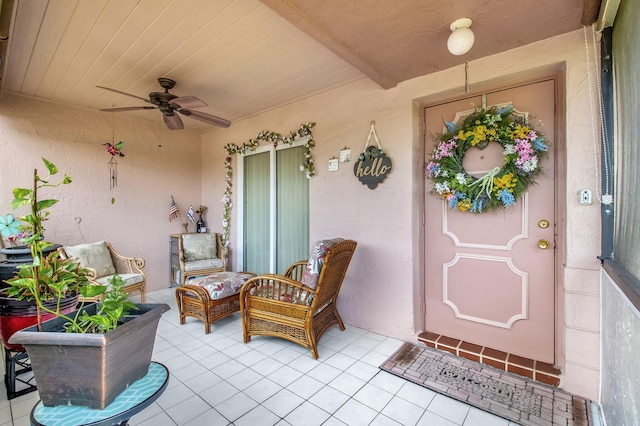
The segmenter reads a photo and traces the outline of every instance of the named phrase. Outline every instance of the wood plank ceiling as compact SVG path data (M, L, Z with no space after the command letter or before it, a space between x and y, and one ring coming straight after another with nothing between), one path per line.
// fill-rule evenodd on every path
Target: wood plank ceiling
M580 28L584 0L528 0L515 3L509 0L396 0L392 2L379 0L209 0L2 0L0 35L9 37L0 41L2 60L2 90L55 102L92 109L145 105L139 100L95 87L105 86L145 98L149 92L162 91L157 82L157 77L169 77L177 82L172 94L196 96L209 104L200 111L235 121L359 79L370 78L383 88L393 87L402 81ZM450 25L455 18L472 17L477 42L467 56L455 57L445 50ZM185 128L205 131L216 127L185 117ZM132 114L152 120L159 120L159 111L129 111L116 114ZM8 6L13 5L12 20L7 20Z

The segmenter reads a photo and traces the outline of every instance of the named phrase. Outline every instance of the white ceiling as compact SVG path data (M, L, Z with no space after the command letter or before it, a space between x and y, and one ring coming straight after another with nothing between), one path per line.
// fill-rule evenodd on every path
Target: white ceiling
M162 91L157 82L157 77L168 77L178 82L171 93L180 96L193 95L210 104L199 111L236 121L313 94L364 78L370 78L384 88L393 87L401 81L487 55L579 28L583 0L393 0L316 0L312 1L252 0L1 0L3 4L0 20L0 36L7 35L9 39L0 42L2 60L2 90L84 108L95 109L144 105L143 101L94 87L104 86L145 98L151 92ZM476 44L467 57L451 57L445 47L451 20L466 14L475 19ZM160 111L122 111L114 114L132 114L152 120L159 120ZM186 128L205 131L214 127L190 118L183 118ZM10 30L6 10L14 2Z

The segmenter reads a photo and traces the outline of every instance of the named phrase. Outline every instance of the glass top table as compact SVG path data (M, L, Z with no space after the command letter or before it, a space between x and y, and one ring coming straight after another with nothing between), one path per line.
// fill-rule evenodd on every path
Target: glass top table
M112 403L102 410L79 406L63 405L51 407L45 407L40 400L31 412L31 425L40 426L70 426L89 425L96 426L127 425L130 418L150 405L163 393L167 386L169 377L168 370L164 365L156 362L151 362L147 375L133 383L128 388L118 395Z

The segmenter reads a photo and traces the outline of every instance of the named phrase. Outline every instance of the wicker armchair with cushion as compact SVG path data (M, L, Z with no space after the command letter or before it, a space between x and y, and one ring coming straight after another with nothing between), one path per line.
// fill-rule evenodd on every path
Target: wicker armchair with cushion
M342 330L346 329L337 310L337 299L345 274L357 244L354 240L333 239L320 241L314 244L309 260L295 263L286 271L285 276L270 274L254 277L245 283L240 293L240 305L242 320L244 343L250 342L251 336L260 335L280 337L291 341L310 349L314 359L318 358L317 343L325 331L335 324Z
M220 233L193 233L191 234L181 234L179 240L180 285L184 285L187 278L194 276L203 276L218 272L222 272L226 270L226 264L227 250L222 243Z
M142 269L145 264L145 260L141 258L123 256L116 251L109 242L101 241L100 242L70 246L59 247L58 251L63 258L76 258L84 268L88 268L91 272L91 282L96 285L109 285L108 280L117 273L125 282L124 292L140 292L141 302L145 304L146 288L146 277Z

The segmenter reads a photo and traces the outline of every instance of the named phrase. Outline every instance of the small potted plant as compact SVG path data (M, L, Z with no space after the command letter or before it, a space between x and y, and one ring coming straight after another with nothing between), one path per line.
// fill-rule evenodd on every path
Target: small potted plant
M10 296L35 302L38 310L38 324L15 333L9 339L9 343L23 345L30 359L41 400L45 406L66 405L80 405L102 410L132 383L146 375L149 367L158 323L162 314L170 308L165 304L132 304L123 290L124 282L118 274L109 281L110 288L88 284L88 270L81 268L74 259L62 259L56 251L45 257L42 250L49 245L42 237L42 222L49 214L49 210L58 200L38 200L38 189L70 183L72 178L67 175L57 184L49 183L49 178L58 171L55 165L43 158L50 176L43 179L35 169L33 189L14 188L13 208L17 208L26 204L30 205L30 214L21 218L29 235L25 242L31 248L33 263L21 266L18 274L7 282L10 286L8 292ZM93 297L104 294L103 303L82 306L76 312L65 312L60 302L66 295L78 293L85 297ZM41 312L53 315L53 319L43 322Z

